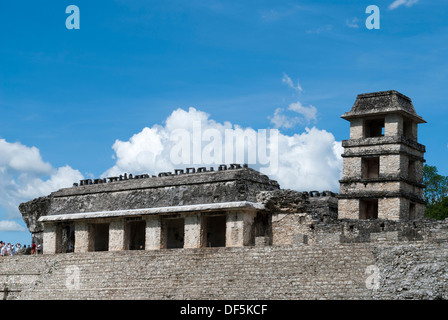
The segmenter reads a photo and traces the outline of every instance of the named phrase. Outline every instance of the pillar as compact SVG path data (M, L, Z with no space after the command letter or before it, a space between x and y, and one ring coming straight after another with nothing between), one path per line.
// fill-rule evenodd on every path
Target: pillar
M60 247L60 235L58 235L58 230L60 234L60 231L56 223L45 223L44 225L43 242L42 247L43 245L43 254L54 254L58 252ZM58 242L59 239L59 244Z
M161 223L160 216L156 215L154 216L149 216L145 217L146 221L145 240L145 250L159 250L161 247Z
M245 211L234 211L227 213L226 222L226 247L239 247L246 246L251 244L252 236L252 226L255 215L255 212Z
M111 221L110 220L109 229L109 251L121 251L125 249L125 220L126 219L123 218L119 219L115 219Z
M89 236L90 238L89 232L89 228L87 222L83 221L77 221L74 223L75 233L75 246L74 251L75 253L79 253L88 252L89 250Z
M201 218L200 214L191 214L193 215L188 215L185 217L184 242L184 248L197 248L201 247Z

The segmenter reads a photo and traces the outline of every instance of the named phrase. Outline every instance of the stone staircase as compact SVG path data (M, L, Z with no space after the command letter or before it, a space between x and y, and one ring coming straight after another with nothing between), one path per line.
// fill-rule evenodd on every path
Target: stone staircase
M38 257L46 262L38 279L9 298L26 299L184 299L310 299L324 298L341 299L352 297L359 299L370 298L371 292L365 288L365 267L373 262L372 249L365 245L349 246L334 246L317 250L306 247L279 246L272 247L178 249L151 251L96 252L79 254L61 254Z

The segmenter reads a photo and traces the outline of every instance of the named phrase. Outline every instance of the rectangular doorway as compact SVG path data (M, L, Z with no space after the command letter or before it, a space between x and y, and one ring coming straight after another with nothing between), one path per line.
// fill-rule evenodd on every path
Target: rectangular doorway
M201 245L204 247L225 247L226 241L226 214L221 214L222 215L203 216L202 220L203 234L203 239L204 243Z
M365 157L367 158L362 158L361 167L362 172L361 174L361 178L366 179L379 178L380 158L378 157Z
M163 225L165 237L165 243L164 247L168 249L179 248L184 248L184 218L168 218L163 220Z
M126 238L128 243L127 248L130 250L144 250L145 248L145 236L146 222L143 220L138 220L134 221L127 221L127 233Z
M366 200L360 200L359 209L359 218L360 220L373 219L377 219L378 217L378 199L368 199Z
M109 239L109 223L96 223L91 225L91 233L93 242L90 247L95 251L108 251Z
M75 240L75 236L74 223L70 223L66 224L62 224L61 227L61 252L63 253L67 253L74 252Z
M416 219L416 207L415 203L410 203L409 208L409 220L412 220Z

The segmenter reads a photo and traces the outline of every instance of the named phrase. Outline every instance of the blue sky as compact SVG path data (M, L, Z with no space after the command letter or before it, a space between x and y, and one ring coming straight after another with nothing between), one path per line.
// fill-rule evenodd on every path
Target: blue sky
M10 208L15 202L29 200L59 185L61 168L65 168L66 185L78 177L99 177L111 168L132 170L135 166L126 167L119 160L133 158L131 153L124 155L116 150L127 141L138 150L138 145L129 140L147 127L164 126L178 108L188 111L191 106L217 123L229 123L256 130L276 127L272 119L277 109L285 118L300 119L290 126L277 126L284 137L306 141L313 134L306 130L314 127L316 136L328 131L337 143L348 138L348 123L339 117L351 108L357 94L385 90L397 90L410 97L417 111L428 123L419 126L419 141L427 146L426 160L428 164L437 166L441 174L448 175L448 137L446 130L448 111L444 89L448 86L448 4L444 0L320 1L145 1L141 0L91 1L0 1L0 140L4 139L5 154L0 155L0 192L10 196L0 201L0 220L24 226L19 214ZM73 4L80 8L80 30L69 30L65 27L66 7ZM366 7L373 4L380 8L380 30L370 30L365 27ZM29 242L29 234L4 227L0 232L0 240ZM303 107L318 111L311 119L305 119L287 107L299 101ZM13 158L13 150L21 150L30 162L21 164L1 160ZM332 141L325 137L329 147Z

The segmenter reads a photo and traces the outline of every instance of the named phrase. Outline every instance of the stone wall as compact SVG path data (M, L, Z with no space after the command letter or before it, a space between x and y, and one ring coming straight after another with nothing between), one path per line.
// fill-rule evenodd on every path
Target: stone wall
M234 299L238 300L253 299L448 299L448 220L438 222L430 220L408 221L369 220L365 221L344 219L324 222L299 213L285 213L288 224L296 218L296 228L282 237L283 244L271 244L257 240L254 246L227 248L168 249L164 250L73 253L46 255L5 257L0 260L0 291L7 299Z
M175 249L149 252L140 251L126 252L100 252L80 254L51 255L38 257L57 267L43 272L44 281L30 285L28 289L10 294L9 298L28 299L235 299L239 300L252 299L369 299L372 293L365 285L365 268L374 263L374 255L371 247L360 244L313 247L272 246L236 248Z
M0 295L7 286L7 299L215 299L233 299L237 300L258 299L448 299L447 269L448 265L448 245L445 234L439 241L397 241L398 232L381 232L382 237L369 242L330 243L321 240L313 245L298 243L287 245L228 248L177 249L149 251L94 252L90 253L31 256L18 256L0 260ZM332 239L327 235L320 239Z

